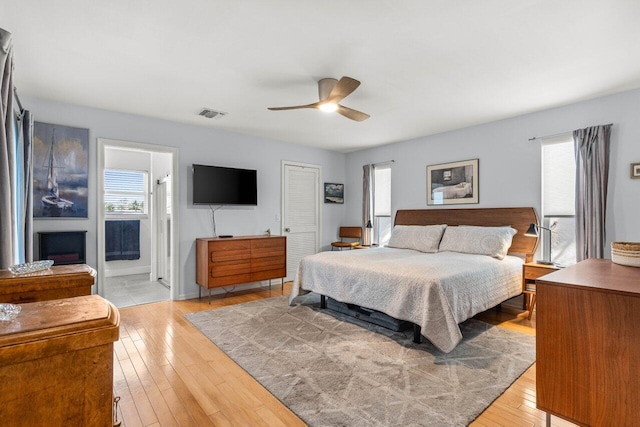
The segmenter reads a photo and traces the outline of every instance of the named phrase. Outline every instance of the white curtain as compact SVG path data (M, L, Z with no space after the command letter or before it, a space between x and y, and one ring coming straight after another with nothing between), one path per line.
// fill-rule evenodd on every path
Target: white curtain
M575 147L576 167L576 190L575 199L576 207L575 211L576 219L576 257L578 262L590 258L603 258L604 254L606 212L609 161L611 124L575 130L573 134Z
M371 229L365 228L370 220L373 224L372 212L373 200L373 165L368 164L363 166L363 205L362 216L363 240L363 245L371 245Z

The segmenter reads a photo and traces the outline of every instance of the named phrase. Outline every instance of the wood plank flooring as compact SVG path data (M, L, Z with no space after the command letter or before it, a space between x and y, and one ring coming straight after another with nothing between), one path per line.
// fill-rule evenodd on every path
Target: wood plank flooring
M182 315L187 313L281 295L280 288L252 290L213 297L210 306L206 300L168 301L121 309L120 339L114 344L114 394L120 397L117 415L125 427L155 426L305 426L303 422L188 322ZM491 426L545 426L545 414L535 408L535 365L528 370L471 425L476 427ZM535 314L531 322L526 319L526 312L517 314L492 310L477 316L481 320L526 333L535 334ZM574 425L553 417L552 426L567 427ZM291 285L285 283L284 294L288 294Z

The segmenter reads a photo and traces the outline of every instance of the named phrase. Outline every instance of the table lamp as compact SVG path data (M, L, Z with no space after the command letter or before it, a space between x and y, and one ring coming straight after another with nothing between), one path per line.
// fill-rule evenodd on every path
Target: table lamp
M539 235L538 230L541 229L549 231L549 238L548 243L551 248L551 229L540 225L532 223L527 230L524 235L530 237L538 237ZM537 264L553 265L555 264L550 259L536 260ZM549 259L551 252L549 249Z

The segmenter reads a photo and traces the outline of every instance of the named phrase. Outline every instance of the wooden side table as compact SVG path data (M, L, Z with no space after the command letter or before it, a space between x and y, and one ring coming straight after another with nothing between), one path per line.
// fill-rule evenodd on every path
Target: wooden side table
M528 320L531 320L536 301L536 287L535 280L540 277L558 270L560 268L554 265L541 264L534 262L530 262L523 265L523 270L522 291L525 296L525 308L528 312Z
M96 271L90 266L82 264L55 266L48 269L21 275L13 275L9 270L0 270L0 302L17 304L68 298L78 296L91 295L96 275Z
M0 417L4 424L18 427L54 425L101 427L113 425L113 368L114 364L113 343L119 336L119 312L112 304L96 295L84 296L22 304L22 309L15 320L0 322L0 391L2 398Z

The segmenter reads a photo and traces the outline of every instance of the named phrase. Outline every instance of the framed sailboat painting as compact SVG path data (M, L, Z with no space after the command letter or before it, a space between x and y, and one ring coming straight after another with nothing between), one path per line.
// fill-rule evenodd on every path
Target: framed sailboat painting
M88 148L89 130L81 128L38 122L34 122L33 152L33 212L34 218L88 218Z

